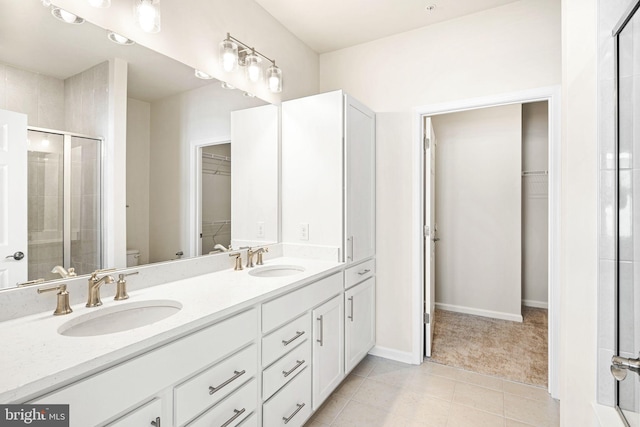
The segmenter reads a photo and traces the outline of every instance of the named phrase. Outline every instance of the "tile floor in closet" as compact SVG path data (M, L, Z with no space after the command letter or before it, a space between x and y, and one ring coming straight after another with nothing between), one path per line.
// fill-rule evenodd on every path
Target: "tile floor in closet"
M373 427L380 426L479 427L553 427L559 425L559 402L551 398L544 388L526 385L430 362L426 362L419 366L404 364L368 355L328 399L305 426L310 427L337 426L354 426Z

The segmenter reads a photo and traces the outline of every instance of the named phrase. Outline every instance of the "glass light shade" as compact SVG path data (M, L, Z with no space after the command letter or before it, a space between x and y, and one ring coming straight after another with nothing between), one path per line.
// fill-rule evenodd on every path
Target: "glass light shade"
M110 7L111 3L111 0L88 0L89 4L94 7L101 8L106 8Z
M80 24L84 23L84 19L79 17L78 16L58 7L53 6L51 10L52 15L58 19L66 23L73 24Z
M266 82L269 90L274 93L280 93L282 90L282 70L278 68L274 63L267 69L266 74Z
M220 62L222 67L225 72L231 72L237 69L238 65L238 48L237 44L232 41L227 39L222 41L219 46Z
M262 75L262 69L260 65L261 59L260 57L253 53L246 55L245 61L245 65L246 75L248 80L254 83L259 81Z
M161 16L159 4L159 0L134 0L135 10L135 17L138 24L142 30L148 33L156 33L160 31L161 27Z
M122 45L131 45L135 43L133 40L129 39L126 37L112 31L108 30L107 32L107 36L109 40L113 41L115 43Z
M52 6L51 5L51 1L49 0L41 0L42 5L46 7Z

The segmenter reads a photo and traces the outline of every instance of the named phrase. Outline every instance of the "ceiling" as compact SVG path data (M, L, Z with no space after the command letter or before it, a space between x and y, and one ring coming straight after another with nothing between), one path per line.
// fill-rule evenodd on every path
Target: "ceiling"
M511 3L519 0L303 0L254 0L302 41L318 53L324 53L348 47L455 18ZM426 6L436 5L432 11L427 11Z

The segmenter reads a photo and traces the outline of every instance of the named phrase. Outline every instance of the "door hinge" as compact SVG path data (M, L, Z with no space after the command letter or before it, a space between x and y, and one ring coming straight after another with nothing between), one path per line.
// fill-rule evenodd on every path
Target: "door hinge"
M430 147L430 140L425 134L423 138L424 146L424 151L426 152Z
M429 324L430 322L430 317L429 313L425 312L424 315L424 316L423 320L425 324Z
M425 225L423 229L423 237L428 238L430 235L430 229L428 225Z

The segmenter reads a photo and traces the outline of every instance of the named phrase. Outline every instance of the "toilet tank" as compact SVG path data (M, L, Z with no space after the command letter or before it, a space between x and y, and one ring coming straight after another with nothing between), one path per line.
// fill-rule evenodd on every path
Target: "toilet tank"
M135 249L128 249L127 252L127 267L130 267L137 266L139 262L140 253L139 250Z

